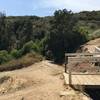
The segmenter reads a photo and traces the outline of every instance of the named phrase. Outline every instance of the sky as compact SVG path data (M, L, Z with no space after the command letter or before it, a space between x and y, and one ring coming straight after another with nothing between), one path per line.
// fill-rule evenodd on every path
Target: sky
M65 8L69 10L72 10L74 12L84 11L85 9L85 11L100 10L100 0L0 0L0 11L6 13L7 16L18 16L31 15L42 16L46 16L53 15L54 11L60 9L65 9Z

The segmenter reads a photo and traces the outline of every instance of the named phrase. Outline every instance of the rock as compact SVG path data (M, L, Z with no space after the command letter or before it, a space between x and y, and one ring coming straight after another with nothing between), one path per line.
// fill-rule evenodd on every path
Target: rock
M60 94L61 98L62 96L66 96L67 94L67 92L65 91L61 91Z
M25 100L23 96L21 99L21 100Z
M81 99L86 100L91 100L93 99L83 96L83 98Z
M76 94L72 91L61 91L60 94L61 98L63 96L70 95L74 95Z

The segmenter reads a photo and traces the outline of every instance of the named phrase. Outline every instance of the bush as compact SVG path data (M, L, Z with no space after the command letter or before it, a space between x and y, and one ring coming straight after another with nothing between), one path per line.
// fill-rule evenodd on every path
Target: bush
M30 41L28 42L23 46L24 47L19 50L17 50L15 49L11 51L11 54L13 58L19 58L23 56L23 55L27 55L26 54L31 52L32 50L33 52L33 46L32 48L33 44L33 41Z
M11 60L11 56L9 55L7 51L3 50L4 51L0 51L0 64L2 64L6 62Z
M31 53L34 54L31 52L35 52L34 51L39 53L41 51L39 45L40 47L39 42L32 43L34 42L32 41L27 42L24 46L22 46L24 47L18 50L15 49L10 52L10 54L8 54L8 52L6 50L0 51L0 64L2 64L9 61L13 59L18 59L27 54L27 53ZM38 54L33 55L35 56Z
M10 53L13 58L18 58L18 50L15 49L10 52L12 53Z
M32 42L34 41L30 41L26 43L20 51L19 50L20 55L24 55L32 51L33 49L33 47L32 47L34 43Z
M35 43L34 43L32 47L32 48L35 52L40 53L41 52L39 44Z
M10 53L13 58L17 59L23 56L24 54L23 55L23 50L22 49L18 50L15 49L10 52L12 53Z
M41 54L41 53L43 50L43 46L41 45L41 41L37 40L33 43L33 41L30 41L26 43L23 47L22 49L21 47L21 49L17 51L17 50L12 51L12 55L16 58L23 57L21 56L28 54L26 53L35 52Z

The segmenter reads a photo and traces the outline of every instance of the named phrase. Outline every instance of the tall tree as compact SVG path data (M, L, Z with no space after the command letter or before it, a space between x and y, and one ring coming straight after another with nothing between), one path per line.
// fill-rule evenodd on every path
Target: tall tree
M65 52L71 52L71 48L70 50L69 47L72 48L74 48L75 42L76 41L78 41L77 43L80 41L76 40L78 39L77 36L79 37L77 33L75 32L74 31L74 27L77 22L77 18L75 17L71 11L67 11L66 9L62 10L59 10L54 13L54 18L51 23L52 27L51 28L50 35L49 44L49 48L48 46L49 50L51 50L52 51L54 58L55 61L58 62L62 61L64 57Z
M3 48L3 50L7 49L8 45L8 40L7 42L8 38L7 40L6 26L6 18L5 14L0 12L0 49L2 50Z

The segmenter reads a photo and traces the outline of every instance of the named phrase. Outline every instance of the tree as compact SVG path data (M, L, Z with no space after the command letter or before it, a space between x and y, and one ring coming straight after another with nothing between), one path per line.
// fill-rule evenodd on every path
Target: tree
M9 39L7 39L6 26L6 18L5 14L0 12L0 50L4 50L7 49L8 44L7 40Z
M33 32L32 26L32 22L31 21L27 19L28 20L18 20L14 22L14 30L15 34L14 32L16 39L16 41L17 49L21 48L24 44L32 39L32 30Z
M78 44L79 46L80 41L79 41L81 36L80 35L80 34L74 31L75 24L77 23L77 19L71 11L67 11L66 9L63 10L59 10L54 13L54 18L51 23L52 27L51 28L50 34L50 38L48 42L48 49L52 51L54 58L55 62L59 62L63 61L65 52L72 52L75 46L76 48ZM69 48L70 46L70 50Z

